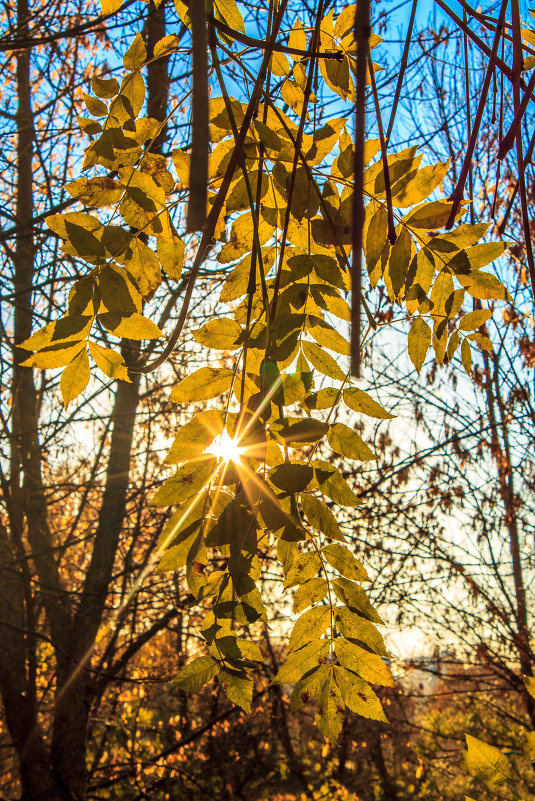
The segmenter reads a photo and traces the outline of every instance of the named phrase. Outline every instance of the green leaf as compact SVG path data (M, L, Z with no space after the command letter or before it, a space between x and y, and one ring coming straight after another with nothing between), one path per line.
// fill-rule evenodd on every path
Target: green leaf
M233 372L225 368L204 367L197 370L183 379L172 391L169 399L174 402L184 404L202 401L218 397L231 389Z
M378 697L365 681L352 672L347 670L343 667L336 667L336 674L342 699L349 709L360 716L370 719L388 722Z
M353 507L361 505L363 503L350 488L338 469L328 462L321 460L315 460L312 464L314 471L315 478L322 493L339 505Z
M338 660L343 667L357 674L364 680L373 684L392 687L394 686L394 682L387 666L384 661L379 655L371 653L358 645L342 637L338 637L335 641L335 649Z
M337 543L332 543L322 548L322 552L329 563L333 567L343 576L354 581L367 582L371 581L366 570L360 561L356 559L352 553L345 547Z
M320 639L306 645L298 651L290 654L274 678L272 683L285 684L294 684L300 680L306 673L324 662L329 652L329 640L325 639Z
M344 389L343 394L344 401L348 407L355 411L376 419L393 419L395 416L386 411L379 403L372 399L370 395L362 390L352 387Z
M225 317L211 320L201 327L192 332L195 340L204 346L212 349L223 350L235 350L241 346L238 341L242 331L241 326L234 320Z
M127 70L132 71L138 70L143 65L147 59L147 54L143 38L139 31L123 57L123 65Z
M383 621L371 604L366 593L360 586L345 578L338 578L333 583L333 588L335 593L338 598L344 605L360 614L372 622L385 625Z
M414 321L408 335L408 348L409 356L416 370L420 372L426 357L429 347L431 343L432 333L429 326L422 317L417 317Z
M327 537L341 542L345 542L345 538L341 531L336 519L325 503L320 500L313 495L303 493L301 496L301 503L305 514L310 524L318 531L322 533Z
M90 372L88 355L86 347L65 367L62 373L60 381L60 388L65 408L86 388L90 378Z
M321 560L319 555L314 551L310 552L300 553L293 562L286 574L284 585L285 589L290 588L298 584L302 584L315 576L321 570Z
M214 439L221 434L224 429L225 412L221 410L205 410L196 415L179 430L165 459L165 463L174 464L185 461L202 454Z
M511 778L511 766L505 754L497 748L486 743L466 733L465 736L467 746L467 750L464 754L465 764L470 774L480 776L490 789L496 789L498 786Z
M331 614L330 606L326 605L321 605L311 608L304 612L297 620L292 631L288 647L288 653L298 650L308 643L319 638L326 630L330 624Z
M180 670L173 683L182 689L189 692L194 692L199 690L215 676L219 673L220 667L217 661L210 656L202 656L194 659Z
M345 373L339 367L337 362L316 343L303 342L303 350L306 358L322 373L336 380L344 381L345 377Z
M105 329L117 337L124 337L135 340L154 339L164 336L158 326L141 314L136 312L128 316L122 316L116 312L107 312L98 315L98 319Z
M320 692L315 720L318 727L328 741L334 744L337 742L342 729L345 707L340 690L335 678L335 671L337 676L340 668L331 668Z
M357 433L343 423L335 423L329 427L327 438L330 445L334 451L350 459L360 461L364 461L377 460L376 456Z
M323 599L326 595L328 590L328 583L324 578L318 577L310 579L298 587L294 595L293 604L293 612L297 614L318 601Z

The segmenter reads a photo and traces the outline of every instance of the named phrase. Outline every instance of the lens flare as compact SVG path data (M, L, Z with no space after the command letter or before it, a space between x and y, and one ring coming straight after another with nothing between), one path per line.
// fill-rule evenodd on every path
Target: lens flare
M232 461L236 463L240 463L240 458L245 449L245 448L239 446L235 440L231 438L225 429L222 434L214 440L212 444L209 448L209 452L213 454L219 459L225 462Z

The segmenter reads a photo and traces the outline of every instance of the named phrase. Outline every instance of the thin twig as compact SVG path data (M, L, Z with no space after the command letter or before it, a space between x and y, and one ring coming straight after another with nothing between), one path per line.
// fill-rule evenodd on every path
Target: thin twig
M363 231L365 218L364 197L364 174L365 162L364 153L366 134L366 88L367 66L371 28L371 0L363 0L356 5L354 29L357 46L354 157L354 177L352 223L352 292L351 315L351 374L359 379L361 371L361 307Z
M186 233L193 233L204 229L206 222L209 145L208 63L207 44L207 20L204 0L190 3L189 12L191 21L192 51L192 144L189 181L189 196L187 212Z
M502 0L499 19L497 24L492 48L474 122L465 156L458 181L450 197L452 207L446 228L451 230L463 198L465 184L472 160L482 121L493 72L496 64L498 50L506 12L508 0Z

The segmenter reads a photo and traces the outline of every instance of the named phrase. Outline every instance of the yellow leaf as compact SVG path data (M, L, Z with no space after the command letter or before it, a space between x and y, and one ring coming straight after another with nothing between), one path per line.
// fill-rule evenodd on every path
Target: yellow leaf
M464 754L465 763L470 773L474 775L479 775L485 782L489 788L494 789L501 784L511 778L511 767L507 758L499 749L484 742L466 733L465 737L467 745L467 750Z
M215 16L226 23L231 29L243 32L245 31L243 18L236 4L235 0L214 0Z
M127 370L125 366L123 357L111 349L103 347L93 342L89 342L89 350L97 366L103 373L109 377L128 382L130 382Z
M32 351L38 351L55 344L71 342L70 344L77 343L86 337L89 332L94 316L74 314L68 315L50 323L35 333L17 347Z
M394 686L393 679L387 666L381 657L366 650L355 643L340 637L336 639L335 644L337 658L343 667L359 675L363 679L373 684L392 687Z
M108 114L108 109L106 105L103 101L85 93L84 94L84 102L87 109L92 116L97 117L104 117Z
M157 258L152 249L147 246L138 236L132 239L124 256L124 265L129 274L133 277L142 295L146 296L159 287L161 280L160 265Z
M330 445L334 451L352 460L363 461L376 460L377 456L372 451L355 431L342 423L336 423L330 426L327 438Z
M344 381L346 375L339 366L336 360L316 343L307 342L303 342L303 351L307 359L322 373L336 380Z
M143 106L145 95L145 84L142 75L137 71L126 76L123 80L121 86L120 93L110 110L112 114L115 103L122 99L126 100L127 119L136 117ZM127 121L123 118L122 122Z
M102 14L105 16L112 14L120 8L122 4L122 0L101 0L101 4Z
M464 368L467 374L471 376L471 372L472 358L471 353L470 344L467 338L462 340L461 349L461 360Z
M346 404L350 408L367 416L378 419L392 419L396 416L388 412L366 392L357 388L349 387L344 390L343 397Z
M52 369L67 366L85 345L85 342L81 341L76 343L66 342L55 344L45 347L21 363L23 366L34 367L41 369Z
M114 78L101 78L95 75L91 78L91 86L92 90L97 97L105 99L110 99L118 93L119 89L119 82Z
M147 54L143 38L140 32L138 32L135 37L132 43L126 52L123 58L123 66L130 71L134 71L140 68L145 62L147 58Z
M449 160L443 163L439 162L433 165L426 166L416 171L409 181L401 185L401 188L393 196L392 201L394 206L398 208L406 208L417 204L428 198L445 177L449 169L450 162ZM392 191L395 192L395 186Z
M120 199L124 191L124 186L120 183L109 177L97 177L89 179L83 177L72 182L68 183L65 187L72 197L91 207L99 208L117 203Z
M60 380L60 388L65 408L86 388L90 378L90 374L88 354L85 347L65 368L62 373Z
M284 101L296 114L300 114L303 107L304 99L304 92L291 77L284 80L284 81L281 87L281 94Z
M300 21L297 17L292 30L290 33L288 40L288 47L293 49L306 50L306 34ZM296 60L301 56L297 56L293 58Z
M174 51L178 46L180 41L178 36L174 33L169 35L165 36L154 45L153 53L155 58L159 58L165 55L168 55Z
M408 339L408 349L410 358L417 371L420 372L428 350L431 343L431 330L428 324L424 321L422 317L417 317L414 321L409 332Z
M207 400L221 395L229 390L232 384L233 372L227 369L221 368L203 367L183 379L172 391L169 399L174 402L179 403L189 403Z
M175 233L172 231L170 235L158 237L157 242L157 253L162 267L170 278L177 281L181 275L183 267L185 251L184 241Z
M177 434L165 459L167 464L176 464L201 455L215 438L221 434L224 428L225 411L221 410L206 410L197 414L182 427Z
M240 347L239 340L242 330L241 326L234 320L229 318L219 318L208 322L200 328L192 331L195 340L206 347L221 350L235 350Z
M326 680L319 695L317 710L315 718L317 726L329 742L336 743L341 732L343 723L345 706L337 683L335 679L335 669L338 676L339 669L332 667L329 672Z
M123 316L118 312L106 312L98 315L98 319L105 329L118 337L124 337L135 340L152 339L163 337L163 334L157 325L139 313L135 312L128 316Z
M361 679L355 674L342 667L336 667L336 675L340 688L342 700L354 713L367 718L387 722L387 720L378 697L365 681Z
M284 77L288 75L290 67L288 60L285 54L275 51L272 56L270 62L270 69L272 73L278 77Z

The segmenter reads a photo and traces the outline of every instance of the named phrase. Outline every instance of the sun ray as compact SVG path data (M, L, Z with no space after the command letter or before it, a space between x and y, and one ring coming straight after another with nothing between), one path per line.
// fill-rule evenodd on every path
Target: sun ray
M225 463L231 461L237 464L240 464L241 457L245 452L247 448L239 446L237 440L230 437L226 428L220 436L215 439L209 447L207 453L212 454Z

